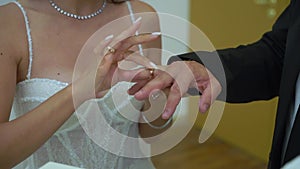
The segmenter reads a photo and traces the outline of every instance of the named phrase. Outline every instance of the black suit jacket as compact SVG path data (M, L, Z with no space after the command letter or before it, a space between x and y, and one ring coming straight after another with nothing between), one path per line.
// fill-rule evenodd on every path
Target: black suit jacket
M269 160L269 169L279 169L282 165L282 149L284 141L288 118L290 115L290 105L294 101L295 87L300 68L300 4L299 0L292 0L290 4L277 20L270 32L265 33L261 39L253 44L241 46L235 48L220 50L217 51L224 67L227 84L227 92L226 101L236 103L248 102L256 100L267 100L279 95L279 100L276 119L276 124L273 137L272 147ZM180 60L194 60L202 63L200 58L211 57L215 57L214 52L196 52L179 55ZM173 57L169 61L179 60L178 57ZM215 69L211 66L210 70L214 73ZM296 119L295 123L300 123L300 119ZM300 149L300 142L298 146L293 148Z

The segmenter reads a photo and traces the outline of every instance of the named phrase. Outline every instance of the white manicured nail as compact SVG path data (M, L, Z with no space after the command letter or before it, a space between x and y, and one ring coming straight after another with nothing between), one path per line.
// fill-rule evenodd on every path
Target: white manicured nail
M150 63L151 67L156 68L154 69L158 69L158 67L155 63L151 62Z
M163 33L159 32L153 32L152 35L157 36L159 36Z
M112 39L114 36L113 34L110 35L105 38L105 41Z
M140 17L134 21L134 24L138 22L143 18L141 17Z

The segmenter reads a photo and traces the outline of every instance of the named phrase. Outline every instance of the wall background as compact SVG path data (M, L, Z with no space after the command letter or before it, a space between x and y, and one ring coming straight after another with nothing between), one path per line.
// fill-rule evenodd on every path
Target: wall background
M189 0L185 1L179 0L141 0L145 2L146 2L155 8L158 12L165 13L166 13L180 17L187 20L190 20L190 2ZM172 51L172 53L183 53L189 50L187 47L181 44L175 42L170 39L163 37L163 48L166 50ZM163 32L168 32L168 29L172 29L173 28L168 25L168 21L162 19L161 17L161 28ZM184 40L188 40L189 38L189 29L188 25L184 26L181 25L182 28L181 28L184 33L185 31L186 36Z

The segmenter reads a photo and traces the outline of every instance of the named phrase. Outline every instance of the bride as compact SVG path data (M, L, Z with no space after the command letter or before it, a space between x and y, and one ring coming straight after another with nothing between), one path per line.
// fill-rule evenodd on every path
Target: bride
M80 104L94 97L88 93L87 82L93 81L98 98L96 101L106 120L110 121L109 125L123 134L127 134L135 137L148 136L148 132L158 132L146 124L135 123L121 116L112 101L113 90L120 88L126 84L122 82L115 85L110 89L111 71L118 70L118 63L132 45L138 46L136 50L161 47L159 34L155 33L135 36L137 28L141 32L155 32L159 31L158 17L151 17L138 19L134 13L149 12L155 11L145 3L135 0L130 1L116 0L22 0L0 7L0 20L1 24L0 41L0 131L1 138L0 151L0 168L23 168L33 169L38 168L51 161L79 167L92 169L101 168L155 168L149 158L137 158L123 157L107 151L96 144L85 132L74 113ZM128 29L119 34L110 35L103 35L98 52L105 55L98 66L95 80L93 77L92 68L86 67L85 74L79 76L76 81L72 83L73 70L81 49L85 43L93 33L106 24L127 15L131 16L126 25L119 25ZM160 64L160 55L148 53L149 59L156 64ZM139 108L143 109L143 104L131 98L125 101L125 106L135 101ZM73 101L75 84L76 86L76 96L80 97L75 107ZM109 142L111 138L104 132L98 135ZM155 124L162 124L166 122L159 118ZM104 98L102 92L109 89ZM126 89L124 89L122 94L126 95ZM129 80L124 76L122 80ZM118 38L123 41L116 42Z

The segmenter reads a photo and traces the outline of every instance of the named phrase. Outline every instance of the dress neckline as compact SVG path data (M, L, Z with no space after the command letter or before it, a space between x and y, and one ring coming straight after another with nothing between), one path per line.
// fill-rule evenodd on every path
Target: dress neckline
M36 82L46 82L59 85L62 86L67 86L70 84L67 82L65 82L54 79L46 78L33 78L29 79L26 79L17 83L17 86L27 84L25 83Z

